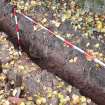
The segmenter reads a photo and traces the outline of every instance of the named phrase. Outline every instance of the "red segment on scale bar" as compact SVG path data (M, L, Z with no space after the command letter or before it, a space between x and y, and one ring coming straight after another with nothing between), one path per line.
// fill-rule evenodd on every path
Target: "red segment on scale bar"
M66 40L64 40L64 42L65 44L71 46L69 47L74 47L73 43Z
M19 32L19 27L17 23L16 26L16 32Z
M85 54L84 54L86 59L89 61L92 61L94 58L93 54L90 52L85 52Z

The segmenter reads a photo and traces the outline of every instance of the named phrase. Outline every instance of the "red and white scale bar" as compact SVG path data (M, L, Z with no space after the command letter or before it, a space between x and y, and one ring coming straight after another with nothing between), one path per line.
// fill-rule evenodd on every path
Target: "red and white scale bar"
M15 17L16 29L17 38L19 50L19 55L21 55L21 49L20 40L19 27L18 21L16 13L16 8L14 8L13 11L13 16Z
M27 19L33 23L38 25L49 32L62 41L64 42L62 43L64 43L70 47L71 47L76 50L85 55L86 56L87 56L91 57L94 62L99 64L104 67L105 67L105 63L104 63L98 59L93 57L93 56L88 53L80 48L76 46L71 42L65 39L59 35L57 35L53 32L47 28L43 26L43 25L38 22L34 20L28 16L22 13L18 13L23 16ZM15 16L15 18L16 18L16 17ZM18 33L17 32L17 34L18 34Z

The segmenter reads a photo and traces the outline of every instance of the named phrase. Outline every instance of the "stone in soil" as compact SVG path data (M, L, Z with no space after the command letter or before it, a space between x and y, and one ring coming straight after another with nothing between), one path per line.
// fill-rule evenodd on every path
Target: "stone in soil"
M6 63L10 61L11 60L9 52L8 48L9 50L9 48L8 44L4 42L5 43L0 43L0 59L2 63Z

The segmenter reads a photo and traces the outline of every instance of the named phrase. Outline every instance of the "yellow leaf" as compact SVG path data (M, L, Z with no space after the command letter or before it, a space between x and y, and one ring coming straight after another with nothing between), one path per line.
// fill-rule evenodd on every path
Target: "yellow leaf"
M98 43L96 44L95 45L94 47L96 48L99 48L100 44Z
M0 81L4 81L6 78L6 76L5 75L1 75L0 77Z
M55 25L57 27L59 27L61 23L60 22L56 22Z
M42 21L42 23L48 22L47 21L47 19L45 17Z
M57 88L60 88L64 86L64 82L60 82L57 84Z
M98 30L99 31L103 28L103 24L102 21L97 21L96 23L96 27Z
M22 70L26 69L23 67L25 66L20 65L17 67Z
M70 58L69 63L73 63L73 61L75 60L71 59Z
M24 8L24 11L27 11L29 9L26 5Z
M36 103L37 105L41 105L42 103L41 99L39 97L36 101Z
M90 44L89 41L86 45L87 48Z
M41 100L43 104L45 104L47 100L45 99L47 98L41 97Z
M91 99L87 99L87 103L91 104L89 103L91 103Z
M53 91L53 95L57 95L59 93L57 91Z
M32 0L31 3L32 6L35 6L37 4L36 1Z
M102 27L101 32L105 32L105 26L103 26L103 29Z
M76 63L78 58L76 57L75 56L73 62Z
M63 15L62 17L62 21L66 21L65 20L70 18L71 16L71 11L66 11Z
M32 101L34 99L30 96L26 98L29 100Z
M65 89L70 93L72 92L72 86L70 85Z
M26 103L22 102L18 105L26 105L24 104Z
M64 95L60 93L58 93L58 97L60 100L64 99Z
M82 102L86 102L86 97L82 96L80 98L81 103Z
M80 101L80 99L78 95L74 94L72 96L72 103L74 104L78 104Z
M98 64L96 64L96 67L99 68L101 66Z

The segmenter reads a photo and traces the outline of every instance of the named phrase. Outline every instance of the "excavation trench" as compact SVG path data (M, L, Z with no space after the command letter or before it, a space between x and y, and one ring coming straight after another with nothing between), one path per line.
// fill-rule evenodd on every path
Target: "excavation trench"
M104 105L105 101L105 70L103 67L99 68L101 70L97 70L94 62L89 62L84 58L85 57L73 49L72 48L64 47L64 44L58 39L53 36L48 32L43 29L42 29L38 31L33 31L32 23L19 14L18 13L18 18L20 30L21 42L21 46L26 53L30 56L33 61L39 65L43 69L47 69L48 71L53 73L61 78L67 82L78 88L82 94L89 97L95 102L99 105ZM15 44L13 45L17 46L17 39L15 29L15 23L14 18L10 16L11 10L12 10L12 6L9 5L4 3L4 0L1 0L0 6L2 7L0 11L0 30L5 32L6 33L7 33L9 40L10 40ZM76 56L78 57L78 58L76 63L69 63L69 59ZM61 30L63 30L62 28L61 26Z

